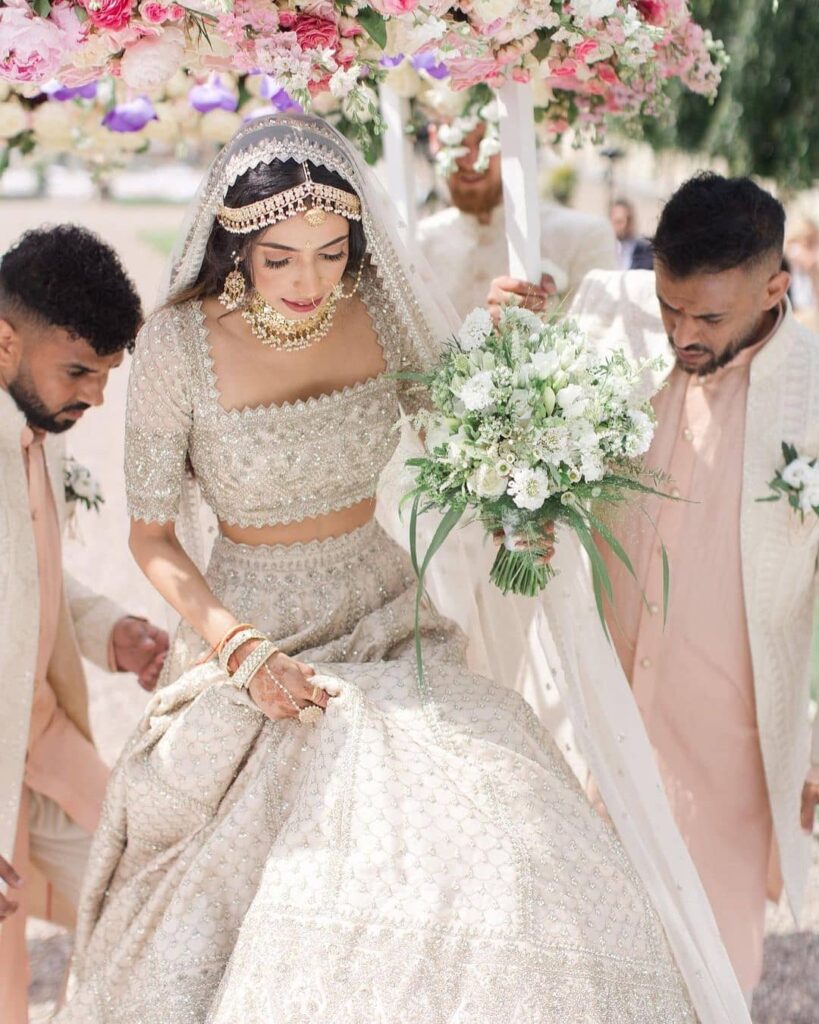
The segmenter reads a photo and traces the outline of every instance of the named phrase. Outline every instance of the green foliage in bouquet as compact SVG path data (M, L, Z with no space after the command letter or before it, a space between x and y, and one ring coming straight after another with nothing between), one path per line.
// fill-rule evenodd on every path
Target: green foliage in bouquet
M429 373L406 375L428 388L433 409L419 414L417 425L425 435L426 454L408 461L416 473L416 485L405 500L411 501L410 540L412 561L419 581L418 608L427 566L448 535L465 516L479 520L487 532L504 536L489 577L502 591L533 597L545 587L555 571L542 560L551 524L561 524L574 530L589 557L598 612L605 631L604 595L612 600L612 584L593 534L607 544L633 577L635 573L627 553L601 517L602 507L639 495L659 494L657 478L646 473L642 459L653 438L654 418L650 404L640 397L643 375L657 363L632 363L621 350L599 355L572 319L543 321L527 310L508 308L495 328L487 311L478 308L469 315L437 365ZM428 551L420 561L417 549L417 517L432 508L443 514ZM664 607L668 596L668 565L664 547Z

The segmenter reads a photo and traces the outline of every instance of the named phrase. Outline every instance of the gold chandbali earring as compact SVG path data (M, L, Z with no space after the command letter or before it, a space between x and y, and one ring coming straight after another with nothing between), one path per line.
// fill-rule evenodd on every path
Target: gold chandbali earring
M228 274L225 279L222 293L218 296L218 300L229 312L233 311L243 305L246 297L246 283L245 276L239 268L241 257L240 253L234 252L234 268Z

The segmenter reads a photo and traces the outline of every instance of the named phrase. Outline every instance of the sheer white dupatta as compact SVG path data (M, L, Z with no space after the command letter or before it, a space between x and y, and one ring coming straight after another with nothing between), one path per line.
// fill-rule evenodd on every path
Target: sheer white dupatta
M541 712L547 705L550 688L560 694L583 756L593 774L623 844L658 913L702 1024L750 1024L748 1012L695 870L674 823L641 719L621 667L598 622L585 558L573 535L560 536L555 564L560 573L537 602L505 597L488 583L492 552L476 526L456 531L432 563L427 580L428 590L441 611L457 621L470 636L472 663L510 686L525 676L528 696ZM437 283L405 241L392 203L348 142L321 119L307 116L278 115L257 119L241 129L214 162L194 202L172 261L162 299L170 298L197 280L216 212L231 184L249 168L278 159L308 160L340 173L360 195L369 258L423 367L432 364L442 344L457 327L456 316ZM408 547L408 528L396 511L411 482L402 468L408 451L419 442L404 425L401 445L379 484L378 519L402 546ZM189 486L178 525L179 537L201 567L205 556L195 486ZM435 522L424 524L428 539Z

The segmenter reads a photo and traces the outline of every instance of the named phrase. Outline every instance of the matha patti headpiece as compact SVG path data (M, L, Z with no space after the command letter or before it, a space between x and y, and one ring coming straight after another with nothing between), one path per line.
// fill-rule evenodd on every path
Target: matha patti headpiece
M325 222L327 213L333 213L355 221L361 221L361 203L356 195L336 187L314 182L310 174L307 162L301 164L305 179L302 183L244 207L234 208L223 205L218 208L216 217L220 225L231 234L246 234L280 222L301 212L305 212L305 219L310 226L318 226ZM311 204L309 209L304 205L307 199Z

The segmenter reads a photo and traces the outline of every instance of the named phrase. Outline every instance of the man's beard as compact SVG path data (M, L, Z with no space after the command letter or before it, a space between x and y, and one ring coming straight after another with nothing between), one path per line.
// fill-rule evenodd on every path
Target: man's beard
M689 366L676 359L676 364L683 372L700 377L709 376L730 363L742 350L751 346L761 339L760 333L762 325L758 325L738 340L729 344L725 350L718 356L712 355L711 359L698 366ZM668 339L676 355L676 349L670 335ZM709 350L702 347L701 351L706 352ZM690 347L697 350L697 346Z
M476 183L472 185L459 186L457 179L451 180L449 185L452 202L461 212L477 216L491 212L500 204L502 197L502 187L491 185L487 182Z
M21 372L13 383L8 385L8 391L20 410L24 414L29 425L35 429L57 434L65 431L76 424L75 419L63 420L57 418L68 412L85 410L90 407L84 403L74 403L53 413L47 408L37 394L29 377Z

